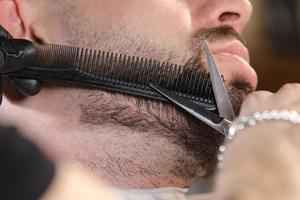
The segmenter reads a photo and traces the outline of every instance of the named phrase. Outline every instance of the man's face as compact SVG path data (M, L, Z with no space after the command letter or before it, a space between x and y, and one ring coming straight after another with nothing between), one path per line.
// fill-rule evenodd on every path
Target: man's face
M51 28L48 33L46 42L61 43L91 48L171 62L179 64L184 64L191 61L196 61L199 68L205 68L205 62L202 58L202 40L208 40L217 62L223 75L236 111L238 110L244 96L256 86L257 82L255 73L249 65L248 52L237 38L250 18L252 8L249 0L65 0L62 6L53 5L55 9L48 9L49 14L56 17L48 20L44 25ZM100 91L83 91L78 99L82 114L80 121L91 126L121 125L142 134L145 139L151 137L155 142L161 136L166 138L173 143L179 144L186 153L195 157L196 162L205 168L210 166L213 162L215 154L222 137L198 121L169 105L159 103L116 94L104 93ZM194 177L197 169L187 168L183 160L178 165L188 172L189 176Z

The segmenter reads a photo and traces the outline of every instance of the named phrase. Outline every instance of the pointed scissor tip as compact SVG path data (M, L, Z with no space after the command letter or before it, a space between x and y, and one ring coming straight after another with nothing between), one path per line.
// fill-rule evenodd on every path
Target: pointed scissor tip
M208 41L206 40L204 40L204 45L208 47Z
M214 93L220 117L227 118L227 119L232 120L236 117L235 116L231 102L226 88L223 79L215 61L212 53L210 49L207 41L204 41L204 45L203 45L206 56L207 63L208 65L208 69L212 83Z
M215 65L216 66L212 53L207 40L205 40L203 44L204 52L205 50L206 59L208 63L209 71L211 71L211 67L212 69Z
M204 40L203 45L205 49L210 51L209 45L207 40Z

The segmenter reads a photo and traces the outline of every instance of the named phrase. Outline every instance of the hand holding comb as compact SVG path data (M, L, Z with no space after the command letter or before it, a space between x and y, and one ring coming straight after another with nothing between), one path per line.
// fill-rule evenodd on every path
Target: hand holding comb
M0 25L0 68L1 74L16 71L30 65L33 61L35 52L31 47L31 43L25 40L21 40L15 41L11 35ZM40 81L32 79L26 79L18 78L11 76L10 79L11 84L20 92L25 95L30 96L36 95L40 90L41 85ZM2 95L0 95L1 100L0 101L1 105ZM1 85L2 90L2 82Z

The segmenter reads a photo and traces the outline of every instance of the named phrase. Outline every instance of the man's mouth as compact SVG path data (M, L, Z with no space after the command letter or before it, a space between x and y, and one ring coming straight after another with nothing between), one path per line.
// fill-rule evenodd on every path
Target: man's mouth
M232 40L228 41L218 41L215 43L211 43L210 47L222 74L223 74L225 78L225 82L228 83L236 77L245 79L246 81L250 83L254 89L257 85L257 75L253 68L250 65L249 51L240 41L236 40Z
M250 62L249 52L247 48L240 42L237 40L234 41L228 44L228 46L224 46L223 48L218 48L220 49L213 50L213 54L217 55L218 54L227 54L238 57L238 58L243 60L248 63Z

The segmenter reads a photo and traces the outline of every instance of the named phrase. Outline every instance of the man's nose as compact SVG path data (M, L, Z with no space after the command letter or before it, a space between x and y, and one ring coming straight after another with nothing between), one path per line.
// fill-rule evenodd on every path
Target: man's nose
M232 27L240 33L242 32L245 26L249 20L251 16L252 12L252 5L249 0L188 0L191 10L192 18L193 22L193 26L195 29L206 28L212 28L221 26L228 25Z

